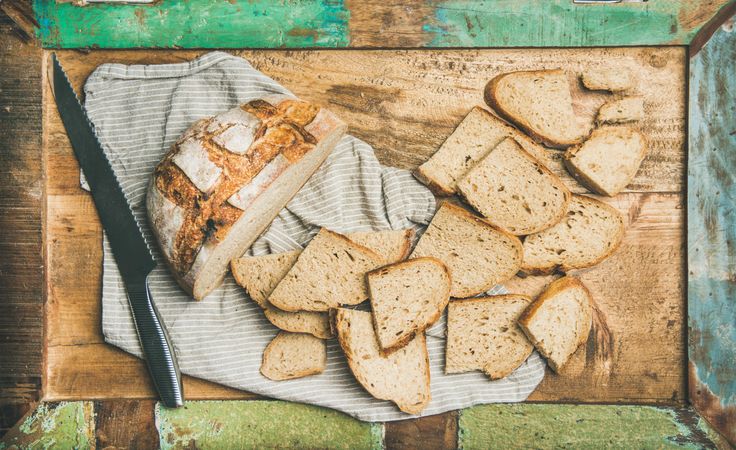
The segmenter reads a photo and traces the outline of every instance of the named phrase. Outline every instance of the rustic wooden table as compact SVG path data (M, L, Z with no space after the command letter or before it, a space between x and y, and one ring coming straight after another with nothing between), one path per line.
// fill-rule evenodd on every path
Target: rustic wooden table
M39 27L33 31L44 47L348 47L344 50L235 50L255 66L306 99L329 105L350 123L352 133L373 145L383 163L412 169L432 153L472 105L482 104L481 87L498 72L564 65L573 70L602 62L629 66L638 72L648 108L642 127L650 140L651 153L630 188L610 202L627 215L628 229L624 244L614 257L582 276L608 317L608 328L592 335L561 377L550 373L530 398L531 404L486 406L409 421L368 425L325 410L269 400L193 378L184 381L188 399L220 399L229 401L190 402L186 411L170 411L157 405L142 362L104 343L100 326L100 227L90 197L78 188L78 169L43 74L49 52L16 37L9 19L0 18L0 129L3 151L0 190L2 221L0 272L4 298L0 306L0 426L7 430L27 412L27 416L3 438L20 446L46 442L41 423L54 423L55 440L80 446L131 447L239 445L246 446L436 448L506 446L589 446L615 444L644 447L729 445L709 424L733 441L736 422L734 375L734 317L730 210L734 161L733 105L734 73L719 68L735 66L736 36L720 25L734 12L734 2L673 2L669 5L582 6L559 0L533 11L499 1L477 6L459 0L436 6L420 2L399 6L381 2L305 2L312 9L276 8L268 13L280 25L264 29L255 18L263 2L231 2L230 6L191 1L189 11L164 3L151 6L76 6L39 1L34 5ZM204 52L200 50L96 50L64 50L58 53L79 92L87 75L102 62L153 63L184 61ZM544 49L439 49L443 47L595 46L614 45L628 48ZM535 294L550 278L515 279L510 285L513 291ZM186 21L187 30L174 33L174 26L187 15L223 18L229 11L228 26L218 31L215 20ZM274 427L272 416L294 420L290 434ZM359 47L440 47L435 49L371 50ZM557 153L551 151L549 164L564 175ZM574 191L586 191L568 176L564 178ZM17 21L18 7L3 6ZM664 47L628 47L632 45L671 44ZM634 406L603 406L599 402Z

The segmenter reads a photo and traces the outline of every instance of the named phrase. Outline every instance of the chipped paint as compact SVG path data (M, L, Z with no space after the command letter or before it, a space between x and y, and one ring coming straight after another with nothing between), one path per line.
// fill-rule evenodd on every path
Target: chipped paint
M169 409L156 404L156 422L159 432L161 449L207 448L314 448L337 449L382 449L383 426L359 421L337 411L313 406L289 402L256 400L252 401L189 401L183 408Z
M736 33L722 26L690 61L688 187L688 320L689 386L691 402L707 421L733 442L736 442L736 106L733 96L736 91Z
M20 423L0 439L0 450L9 449L33 449L66 448L84 449L92 447L94 442L94 415L92 402L62 402L60 403L42 403Z
M712 448L713 444L702 429L696 427L697 417L691 410L642 406L585 405L520 404L478 406L461 411L459 421L458 446L462 449L511 448L567 448L571 449L604 448L684 448L689 449Z
M37 36L45 48L59 48L98 47L104 48L165 47L200 48L269 48L346 47L349 42L348 20L349 13L341 0L314 0L273 2L266 0L233 0L229 2L201 0L159 2L149 5L96 3L80 7L75 4L44 0L34 0L34 8L38 22Z
M528 46L543 47L687 44L714 12L706 6L704 1L666 1L596 5L574 4L572 0L546 0L542 2L489 0L474 2L470 8L466 0L447 0L434 5L435 14L431 21L424 25L423 31L431 35L430 47L509 47Z

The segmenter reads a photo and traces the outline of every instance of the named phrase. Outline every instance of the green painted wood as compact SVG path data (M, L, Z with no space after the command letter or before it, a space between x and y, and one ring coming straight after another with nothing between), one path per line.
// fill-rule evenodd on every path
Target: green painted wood
M699 20L690 20L691 13L702 7L705 2L697 1L652 1L644 3L625 3L601 5L577 5L571 0L549 0L541 2L511 0L481 1L473 3L471 8L466 0L451 0L442 3L436 7L433 21L424 26L424 30L435 35L429 46L446 47L476 47L487 46L500 47L543 46L566 47L688 44L702 24Z
M361 422L337 411L308 405L279 401L190 401L182 408L170 409L157 405L156 420L162 449L178 449L191 448L204 449L227 448L309 448L332 449L377 449L382 447L382 425Z
M688 345L690 365L690 399L701 414L732 442L736 444L736 69L736 34L732 18L731 22L717 31L706 45L691 59L689 101L688 226Z
M101 47L106 48L160 47L171 48L277 48L350 47L352 41L373 47L400 45L406 36L412 36L411 44L421 47L508 47L524 46L545 47L647 45L685 45L729 0L663 0L632 3L589 5L574 4L572 0L484 0L414 1L408 6L401 3L391 4L381 0L290 0L279 2L264 0L234 0L214 2L210 0L163 0L152 5L91 4L83 7L47 0L33 0L39 26L37 34L43 46L49 48Z
M235 0L227 1L193 0L188 1L166 0L150 5L92 4L82 7L69 3L58 3L53 0L34 0L34 7L39 25L37 36L44 47L57 48L97 47L104 48L160 47L203 48L262 48L345 47L348 43L347 19L349 15L341 0L292 0L276 2L265 0Z
M42 449L55 448L64 449L68 448L83 449L92 448L94 444L94 416L92 402L62 402L60 403L42 403L31 413L24 418L19 424L0 439L0 450L11 449Z
M651 449L678 448L697 449L715 447L706 432L697 424L697 417L692 410L641 406L588 405L521 404L498 404L478 406L461 411L459 421L458 448L467 450L497 448L536 448L541 449L562 448L566 449L621 448Z

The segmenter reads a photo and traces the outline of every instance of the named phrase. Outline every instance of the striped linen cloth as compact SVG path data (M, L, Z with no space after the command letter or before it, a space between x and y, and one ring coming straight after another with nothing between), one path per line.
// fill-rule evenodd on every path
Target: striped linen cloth
M183 373L266 396L330 407L366 421L388 421L409 418L390 402L373 399L354 379L335 339L327 341L328 367L322 374L289 381L271 382L259 373L263 349L278 332L229 275L223 285L201 302L192 301L178 286L166 268L146 220L144 196L151 171L179 135L194 121L271 93L288 93L286 89L255 69L244 59L221 52L212 52L186 64L138 65L103 64L90 76L85 86L86 108L134 212L159 263L150 278L152 294L170 334ZM321 226L340 232L413 228L420 232L432 217L436 205L433 196L406 171L379 165L370 145L346 135L317 172L252 247L251 254L259 255L302 248ZM544 363L536 353L506 379L491 382L480 372L452 375L444 375L445 317L428 331L427 343L430 357L432 401L421 415L431 415L480 403L524 401L544 376ZM140 357L141 353L123 283L105 237L103 271L103 332L107 342Z

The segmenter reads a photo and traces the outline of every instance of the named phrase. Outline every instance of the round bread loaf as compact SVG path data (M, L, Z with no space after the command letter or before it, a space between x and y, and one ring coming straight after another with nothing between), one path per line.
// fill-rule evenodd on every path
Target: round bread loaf
M346 125L328 110L292 97L278 95L251 101L213 117L201 119L193 124L172 147L155 169L149 186L146 203L149 220L165 259L182 287L198 300L203 298L221 283L231 259L242 255L322 163L346 131Z

